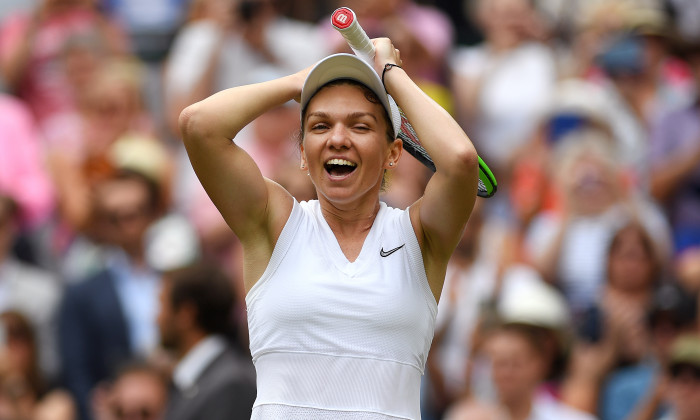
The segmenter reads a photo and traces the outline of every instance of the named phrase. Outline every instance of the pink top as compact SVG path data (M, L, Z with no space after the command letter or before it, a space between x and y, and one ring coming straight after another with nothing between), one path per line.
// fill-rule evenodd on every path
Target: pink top
M49 18L40 24L35 36L28 65L17 92L19 96L27 102L41 125L46 118L58 112L71 111L74 105L71 89L62 70L62 53L67 41L76 36L97 37L104 18L95 12L87 10L76 10L66 12ZM34 17L28 14L18 13L7 18L0 26L0 60L6 61L10 56L28 36ZM126 48L126 37L122 45Z
M43 156L39 147L39 138L38 131L31 114L26 105L12 96L0 94L0 193L8 195L14 199L20 207L23 221L29 225L34 226L47 218L53 208L53 189L43 165Z

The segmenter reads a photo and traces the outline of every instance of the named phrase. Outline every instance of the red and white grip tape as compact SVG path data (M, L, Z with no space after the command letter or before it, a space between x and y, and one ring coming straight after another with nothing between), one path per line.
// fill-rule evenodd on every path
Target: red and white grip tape
M350 9L346 7L342 7L335 10L331 17L331 24L340 32L356 55L365 60L368 64L373 65L375 53L375 49L370 39L358 22L355 13Z

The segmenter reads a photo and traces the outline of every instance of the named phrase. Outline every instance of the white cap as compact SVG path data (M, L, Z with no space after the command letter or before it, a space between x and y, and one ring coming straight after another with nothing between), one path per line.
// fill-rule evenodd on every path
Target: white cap
M384 86L379 76L370 65L355 55L341 53L329 56L317 63L307 76L302 91L300 104L302 111L317 91L330 82L342 79L348 79L356 81L366 86L378 97L390 117L394 132L394 137L398 136L401 124L401 116L397 105L391 96L387 94Z
M150 227L146 235L146 242L145 257L150 267L162 272L177 269L189 265L198 259L200 255L200 245L198 236L188 220L181 215L171 214L160 219Z
M570 322L567 304L562 295L552 286L546 283L536 271L530 267L522 265L517 265L512 267L504 273L504 281L498 308L498 312L504 323L518 323L539 326L556 330L566 328Z

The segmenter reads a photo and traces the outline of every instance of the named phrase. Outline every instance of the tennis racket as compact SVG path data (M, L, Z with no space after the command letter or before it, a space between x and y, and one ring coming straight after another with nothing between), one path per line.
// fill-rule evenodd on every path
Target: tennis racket
M371 41L357 20L355 13L347 7L342 7L335 10L331 17L331 23L335 29L339 31L355 54L373 67L374 63L375 49ZM435 164L421 143L415 131L403 112L401 110L401 125L398 136L403 142L404 149L432 171L436 170ZM478 196L486 198L493 196L497 190L497 182L492 172L483 160L478 157L479 169Z

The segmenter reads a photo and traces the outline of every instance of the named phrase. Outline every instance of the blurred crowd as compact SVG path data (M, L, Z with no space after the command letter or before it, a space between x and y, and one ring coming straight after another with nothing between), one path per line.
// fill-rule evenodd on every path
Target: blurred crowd
M3 0L0 6L0 420L131 420L248 419L255 394L254 372L249 354L240 246L199 183L179 142L178 115L184 107L228 87L265 81L303 69L332 52L350 52L343 39L329 25L329 15L337 6L351 6L370 37L389 36L400 50L407 71L429 95L457 118L498 180L498 194L479 200L448 270L422 387L422 408L424 420L655 420L697 420L700 412L700 74L700 3L696 0L184 0ZM300 201L314 198L314 189L298 165L299 108L292 101L265 114L245 128L236 141L254 158L263 174L284 186ZM431 172L406 154L391 176L382 200L403 209L421 195Z

